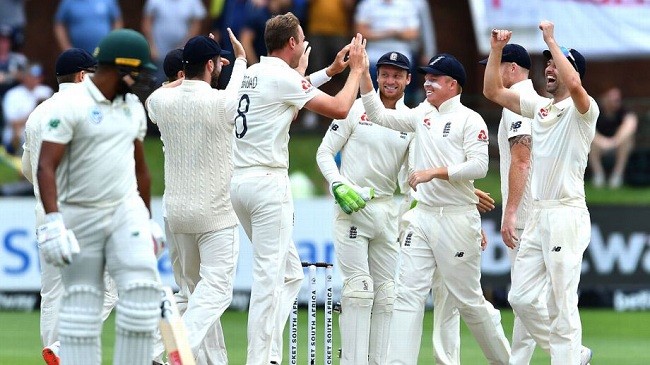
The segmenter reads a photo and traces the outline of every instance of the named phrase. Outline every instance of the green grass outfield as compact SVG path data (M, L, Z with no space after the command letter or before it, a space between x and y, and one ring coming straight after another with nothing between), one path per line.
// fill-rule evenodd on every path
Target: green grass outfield
M595 350L591 365L650 365L650 312L627 312L619 313L609 310L580 310L583 324L583 343ZM40 354L41 348L39 336L39 312L0 312L0 364L36 365L43 364ZM246 352L246 312L227 311L222 318L222 322L228 349L230 363L234 365L244 364ZM461 356L462 364L487 364L476 342L463 323ZM427 311L424 326L424 333L419 360L419 364L432 364L431 332L432 328L432 311ZM103 340L103 364L111 364L114 342L114 314L106 322ZM299 343L299 364L306 364L306 327L306 310L301 310L299 320L300 324ZM321 310L318 314L318 364L322 364L323 314ZM510 337L513 319L512 312L508 310L502 310L503 324L506 334ZM550 360L546 354L537 349L531 365L549 364ZM339 347L338 325L335 314L335 350Z
M299 170L305 173L315 185L317 193L326 194L326 184L316 164L316 151L322 139L321 135L298 135L292 136L289 144L290 156L290 172ZM586 187L587 204L612 204L645 205L650 204L650 190L646 187L634 187L625 186L618 190L606 189L597 189L587 182ZM158 137L148 137L145 141L145 152L152 178L152 195L161 196L164 190L163 161L162 144ZM498 161L491 160L487 177L476 181L475 186L490 193L497 203L501 202ZM0 184L15 181L19 178L18 173L0 161Z

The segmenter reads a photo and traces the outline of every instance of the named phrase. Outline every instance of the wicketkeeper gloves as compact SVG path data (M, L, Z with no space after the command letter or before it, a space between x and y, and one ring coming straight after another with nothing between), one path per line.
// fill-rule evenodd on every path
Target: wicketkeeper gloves
M332 192L336 201L344 212L347 214L351 214L362 209L366 206L366 202L374 197L374 188L363 188L352 186L339 182L334 182L332 185Z
M47 262L58 267L62 267L71 263L75 255L81 251L77 240L74 234L71 230L67 230L63 221L63 217L61 213L56 212L46 214L46 223L38 227L37 232L37 238L38 246Z

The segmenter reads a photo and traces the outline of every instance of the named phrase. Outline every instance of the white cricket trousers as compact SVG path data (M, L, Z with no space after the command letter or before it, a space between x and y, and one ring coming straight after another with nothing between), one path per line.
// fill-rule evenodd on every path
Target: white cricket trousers
M514 315L513 331L511 345L511 352L510 365L528 365L532 358L535 349L536 343L534 339L526 329L521 319L515 312ZM511 283L514 282L513 267L519 251L520 244L513 249L508 249L508 252L511 265ZM538 300L535 305L538 306L538 310L544 317L548 317L548 313L545 301ZM519 239L521 239L523 233L523 229L516 229L516 234ZM546 298L546 290L544 289L541 294L540 298Z
M41 294L40 313L40 333L43 346L48 346L59 340L58 335L58 320L61 301L64 291L60 268L48 263L45 259L41 251L39 251L41 285L40 296ZM118 297L116 284L106 271L104 273L104 298L102 314L102 321L106 320L117 303ZM41 204L37 202L36 209L36 228L45 223L45 215Z
M590 215L583 202L535 201L522 236L519 252L515 261L512 276L512 286L509 296L510 304L538 345L551 352L551 364L576 365L580 364L581 338L581 325L578 308L578 288L582 263L582 256L590 241L591 231ZM548 285L547 299L548 317L540 310L538 301L543 300L543 290Z
M373 283L375 298L379 295L386 295L379 290L387 284L393 286L399 254L397 205L393 200L393 196L370 200L364 209L349 215L337 207L334 224L335 252L339 271L344 285L350 278L361 275L371 277ZM368 354L370 364L379 364L385 361L387 352L386 344L387 340L386 336L390 325L390 313L386 315L379 312L385 311L386 304L379 300L375 299L371 311L376 314L369 327L369 333L355 333L350 336L367 336L359 343L369 343ZM350 331L356 328L356 323L345 323L340 320L340 331ZM342 364L346 358L352 359L356 349L342 348L344 355L341 360Z
M401 251L401 261L389 341L388 364L417 364L421 340L425 302L432 287L432 281L435 269L440 270L441 278L461 315L479 344L490 364L509 364L510 348L501 326L499 312L484 298L480 284L481 227L479 214L474 205L441 207L432 207L419 203L414 209L411 223L407 231Z
M304 275L299 256L292 239L294 209L287 169L260 167L235 169L231 183L231 199L234 209L245 232L252 243L253 255L253 281L249 306L247 336L248 334L247 365L267 365L272 361L280 362L282 357L283 331L290 312L301 286Z
M440 270L435 270L433 275L432 284L432 289L434 309L433 335L432 340L436 365L460 365L460 314L455 305L455 301L450 299L449 293L442 281ZM410 201L405 199L400 206L400 211L403 212L399 225L400 233L400 245L406 244L407 231L414 213L413 210L407 210L411 203ZM413 232L408 239L408 244L411 244Z
M194 356L199 363L212 364L227 364L227 354L220 320L221 316L229 306L232 300L234 279L239 251L239 234L237 225L219 230L193 234L171 232L167 230L169 218L165 218L165 223L170 251L170 257L175 278L180 290L175 297L188 333L188 340ZM163 350L162 343L157 343L153 353L159 355Z

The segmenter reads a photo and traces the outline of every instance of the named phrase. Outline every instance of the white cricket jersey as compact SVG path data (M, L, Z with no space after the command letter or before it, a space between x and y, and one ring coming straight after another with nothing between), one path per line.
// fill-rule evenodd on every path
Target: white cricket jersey
M384 108L378 96L373 92L362 95L364 106L370 120L393 129L408 132L415 132L414 167L416 171L439 167L447 167L450 181L435 179L417 186L419 201L432 207L477 204L478 199L474 192L473 179L485 177L488 167L488 138L487 127L482 116L461 104L460 94L446 101L437 109L429 104L405 111L397 111Z
M522 116L534 118L533 124L532 175L531 190L533 200L561 200L569 204L585 207L584 176L591 144L595 134L596 121L599 114L599 109L595 100L589 96L590 103L589 110L584 114L579 113L570 97L554 104L552 99L527 98L522 95L520 102Z
M412 134L392 130L373 123L366 115L362 102L359 98L354 103L346 119L340 120L334 120L322 141L317 153L317 161L320 169L330 186L337 181L354 184L361 187L373 187L377 197L392 197L396 190L400 168L407 163L409 146L412 139ZM341 150L341 164L340 173L334 161L334 155ZM401 98L397 103L396 110L401 111L408 110Z
M296 117L299 110L310 100L322 92L312 86L307 80L280 58L262 56L259 63L252 65L246 71L238 94L238 107L234 118L235 124L234 169L259 166L288 169L288 153L289 131L290 124Z
M58 198L59 202L89 206L112 206L137 193L137 185L135 173L134 144L135 139L143 140L147 129L145 111L137 96L130 94L116 96L113 101L107 100L93 82L91 76L60 94L52 104L49 120L42 127L42 140L67 145L66 151L56 171Z
M517 136L524 135L532 136L532 119L523 117L503 107L502 116L500 122L498 132L498 143L500 158L500 166L501 190L503 206L502 213L502 222L509 191L509 175L511 160L510 139ZM516 219L516 228L523 229L526 221L528 209L531 201L530 183L532 171L530 168L528 178L521 201L517 210ZM545 99L537 94L533 86L532 80L526 79L512 85L510 89L516 91L523 97Z
M75 83L63 83L59 85L59 91L55 93L48 99L44 101L36 107L28 117L25 128L25 141L23 145L23 153L28 154L31 171L31 176L26 176L33 185L36 199L39 205L41 202L37 178L37 171L42 139L42 127L49 121L48 117L51 106L61 92L63 92Z
M158 125L165 145L164 156L165 189L164 204L170 228L175 233L200 233L218 230L236 225L237 219L231 203L230 192L230 182L232 175L232 139L233 123L237 100L237 91L241 83L246 64L243 60L236 60L230 81L225 91L213 89L205 81L184 79L180 86L169 88L159 88L147 99L146 104L151 120Z

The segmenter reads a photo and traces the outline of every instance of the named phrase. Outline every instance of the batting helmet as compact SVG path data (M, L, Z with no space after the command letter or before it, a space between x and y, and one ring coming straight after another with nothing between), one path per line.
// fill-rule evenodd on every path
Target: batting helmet
M119 29L111 32L105 37L100 42L94 51L93 55L100 64L112 64L118 66L129 67L138 69L143 68L155 71L157 68L151 61L149 44L141 33L131 29Z

